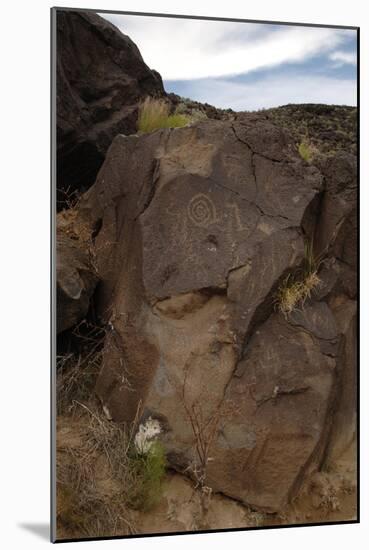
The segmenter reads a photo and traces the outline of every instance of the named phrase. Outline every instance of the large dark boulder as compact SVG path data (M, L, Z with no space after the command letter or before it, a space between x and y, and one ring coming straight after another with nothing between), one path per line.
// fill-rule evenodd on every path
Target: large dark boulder
M108 416L117 421L131 421L137 413L158 418L163 426L162 438L172 467L193 473L198 458L193 424L194 418L206 427L212 418L218 418L210 452L206 483L214 489L268 512L282 509L310 472L320 466L332 428L339 387L344 332L327 300L328 292L287 318L275 311L274 293L288 272L299 269L304 255L303 222L313 201L323 193L323 177L316 168L306 165L298 156L289 136L262 116L244 115L235 122L205 121L188 128L158 131L144 136L116 136L94 186L81 198L73 224L83 220L94 234L95 265L100 281L94 300L97 312L109 327L102 366L96 389Z
M161 436L171 467L196 475L199 462L199 435L209 442L206 485L261 510L273 512L282 510L311 473L319 469L325 460L336 461L355 438L355 317L356 305L352 277L355 272L356 167L352 155L339 153L319 170L301 160L288 134L261 115L240 115L236 121L205 121L190 127L115 138L94 185L83 196L73 213L59 215L61 220L68 218L69 231L82 234L93 253L95 274L100 282L93 298L96 312L109 328L103 352L103 365L95 388L108 417L119 422L131 422L138 412L142 420L149 416L159 419L163 429ZM286 318L275 309L275 294L288 273L299 272L304 258L304 240L311 238L322 261L318 266L321 283L305 304Z
M162 97L165 93L160 75L146 66L137 47L129 37L123 34L113 25L94 13L80 11L57 10L57 188L64 191L85 190L94 183L98 170L113 139L118 133L129 134L136 132L138 102L148 95ZM59 201L63 202L65 196L61 191L58 195Z

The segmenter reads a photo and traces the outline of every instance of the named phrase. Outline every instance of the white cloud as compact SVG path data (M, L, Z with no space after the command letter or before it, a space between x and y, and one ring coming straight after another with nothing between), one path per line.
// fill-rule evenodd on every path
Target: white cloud
M342 51L336 51L329 55L331 60L339 62L339 64L351 64L355 65L356 63L356 54L352 52Z
M316 54L329 52L338 47L356 31L321 28L267 25L248 23L238 23L138 16L113 15L101 14L117 26L137 44L146 63L159 72L165 80L189 80L197 78L216 77L239 74L288 62L300 62Z
M186 90L186 95L201 102L207 102L221 108L231 108L237 111L244 110L254 110L283 105L290 103L320 103L342 105L356 105L356 81L348 79L338 79L316 76L296 76L289 75L268 77L251 83L239 83L221 79L217 80L207 79L193 82Z

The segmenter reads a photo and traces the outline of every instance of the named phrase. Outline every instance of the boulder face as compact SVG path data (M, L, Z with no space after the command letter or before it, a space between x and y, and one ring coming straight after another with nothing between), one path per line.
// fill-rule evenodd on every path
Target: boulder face
M97 313L109 329L105 341L102 368L95 388L107 416L118 422L131 422L138 414L142 422L150 416L159 420L162 428L161 439L172 467L199 480L199 472L206 475L206 486L266 512L279 512L296 493L308 474L319 468L323 460L336 461L355 438L355 375L356 303L355 272L356 168L353 155L340 152L319 169L302 161L288 135L261 115L248 114L231 121L208 120L186 128L157 131L147 135L116 136L94 185L85 193L73 213L59 215L64 246L74 259L72 274L81 273L80 251L87 243L95 261L85 271L84 297L91 293L100 279L93 298ZM303 306L286 317L276 310L275 293L286 276L301 269L306 239L314 242L319 260L320 284ZM78 316L86 305L80 301Z
M303 222L310 216L314 202L335 197L325 190L326 181L318 169L301 161L287 134L260 115L244 115L234 122L205 121L191 127L157 131L149 135L115 137L93 187L81 198L72 226L82 222L94 233L95 266L100 282L94 299L97 309L109 328L104 349L104 358L96 389L108 416L119 422L132 422L138 411L142 421L149 416L159 419L163 430L161 436L171 466L195 476L201 459L206 462L206 484L216 490L259 509L274 512L282 509L309 473L319 466L326 450L336 404L344 333L350 329L338 321L329 300L341 294L340 271L324 292L324 282L319 299L310 300L286 319L274 306L275 292L288 273L300 269L304 256ZM332 240L326 270L333 269L335 244ZM346 207L343 216L347 218L352 210ZM333 231L339 240L342 231Z
M325 460L329 466L338 466L344 455L350 452L356 455L357 370L357 275L358 271L357 254L357 168L355 155L339 151L333 158L328 159L321 167L325 182L325 191L321 203L321 212L316 228L316 241L319 253L326 258L322 263L322 284L319 292L323 295L334 315L341 338L340 354L337 360L338 374L338 388L336 398L334 418ZM355 471L355 461L351 468Z
M129 37L123 34L113 25L96 14L83 11L59 10L57 16L57 176L59 195L58 199L62 202L65 198L62 191L85 190L93 184L112 140L119 133L130 134L136 131L138 102L148 95L155 96L165 96L161 77L157 72L150 70L144 62L138 49Z

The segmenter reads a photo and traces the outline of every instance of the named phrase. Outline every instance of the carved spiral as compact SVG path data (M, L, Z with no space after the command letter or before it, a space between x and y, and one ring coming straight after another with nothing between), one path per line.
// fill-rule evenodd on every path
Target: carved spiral
M194 196L190 201L187 209L188 215L191 221L196 225L201 227L205 227L212 223L216 222L216 212L215 207L213 203L209 197L201 193Z

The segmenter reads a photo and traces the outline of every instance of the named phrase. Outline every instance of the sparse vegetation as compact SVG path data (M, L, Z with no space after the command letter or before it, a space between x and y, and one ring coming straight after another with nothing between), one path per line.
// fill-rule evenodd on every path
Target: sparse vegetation
M105 337L105 329L83 321L70 333L76 350L58 356L57 361L57 511L59 527L75 537L92 537L134 533L135 529L131 513L133 509L147 511L154 507L161 497L166 464L164 448L156 438L161 429L149 430L155 421L149 420L143 425L138 426L139 405L136 418L130 425L118 424L109 420L101 410L101 406L93 396L93 391L102 362L102 349Z
M313 156L311 148L307 142L306 141L302 141L299 145L298 150L301 157L306 162L310 163L312 159Z
M189 465L186 470L195 481L195 485L194 489L200 489L200 526L207 529L206 519L212 495L212 488L206 484L209 463L215 459L210 455L222 421L226 418L238 415L241 410L231 402L223 399L216 404L212 411L205 412L204 408L204 404L210 395L199 397L194 399L189 395L187 384L188 368L185 373L182 389L182 401L194 438L196 457Z
M276 301L279 311L286 317L294 311L298 306L303 299L304 293L303 281L294 280L292 274L288 274L279 287L277 293L276 297Z
M58 210L64 210L75 209L78 205L81 198L81 194L79 190L73 189L69 186L65 189L57 189L57 202Z
M74 401L87 401L93 393L93 389L101 366L102 356L102 352L105 336L105 329L83 320L74 329L71 333L71 337L75 343L75 350L57 356L57 378L56 382L57 390L57 408L58 414L69 414L73 407Z
M154 441L146 453L141 453L136 448L134 436L137 426L137 419L129 427L109 421L99 410L97 404L89 406L74 400L73 407L73 416L74 430L68 433L68 424L65 430L69 435L57 436L57 512L60 525L80 536L104 536L118 534L131 534L136 532L129 509L148 511L161 499L163 479L165 474L165 455L163 447L159 441Z
M328 105L309 104L293 104L265 110L265 114L276 124L286 129L291 133L298 149L299 144L307 139L310 146L314 146L319 153L319 155L330 156L334 155L337 151L342 150L356 154L356 138L357 128L356 129L357 109L355 107Z
M137 127L138 131L145 133L151 132L163 128L174 128L186 126L190 121L189 117L183 114L175 112L174 114L170 114L170 105L164 100L147 97L141 105L140 107Z
M190 405L185 403L186 413L191 426L195 441L196 452L197 458L187 469L195 480L196 484L195 488L200 487L203 493L211 495L211 488L206 485L208 463L214 460L210 455L212 446L216 436L222 419L232 415L238 414L238 409L229 403L222 402L218 404L213 412L214 413L205 419L200 402L198 400Z
M314 287L318 285L320 281L317 275L321 261L320 258L316 258L314 253L313 240L307 240L304 244L304 255L303 272L303 276L305 284L309 291L306 297L310 297L310 294Z
M73 420L74 428L68 437L61 420L58 421L57 450L57 507L58 525L74 535L91 537L135 533L135 528L131 522L127 502L127 490L134 485L134 473L130 467L130 459L128 455L129 443L129 434L116 424L109 421L94 408L90 408L85 405L74 401ZM100 465L99 472L96 465L98 461Z
M184 102L182 102L177 105L175 112L178 114L183 115L189 118L191 123L197 122L208 119L206 113L198 108L191 106L191 104L188 105Z
M322 158L323 156L318 148L312 141L307 138L303 138L305 139L301 142L298 147L298 151L301 157L304 161L308 163L315 162Z
M299 307L303 307L307 299L311 297L313 290L317 288L321 282L318 275L319 261L314 257L313 246L313 241L305 242L305 250L303 266L301 270L297 271L294 275L290 273L282 282L277 291L275 302L278 310L286 317Z
M165 474L166 461L164 447L159 441L154 441L146 453L139 453L136 451L131 457L130 468L134 471L135 482L131 490L128 501L130 506L134 508L146 511L154 507L159 501L162 495L162 491L163 481Z

